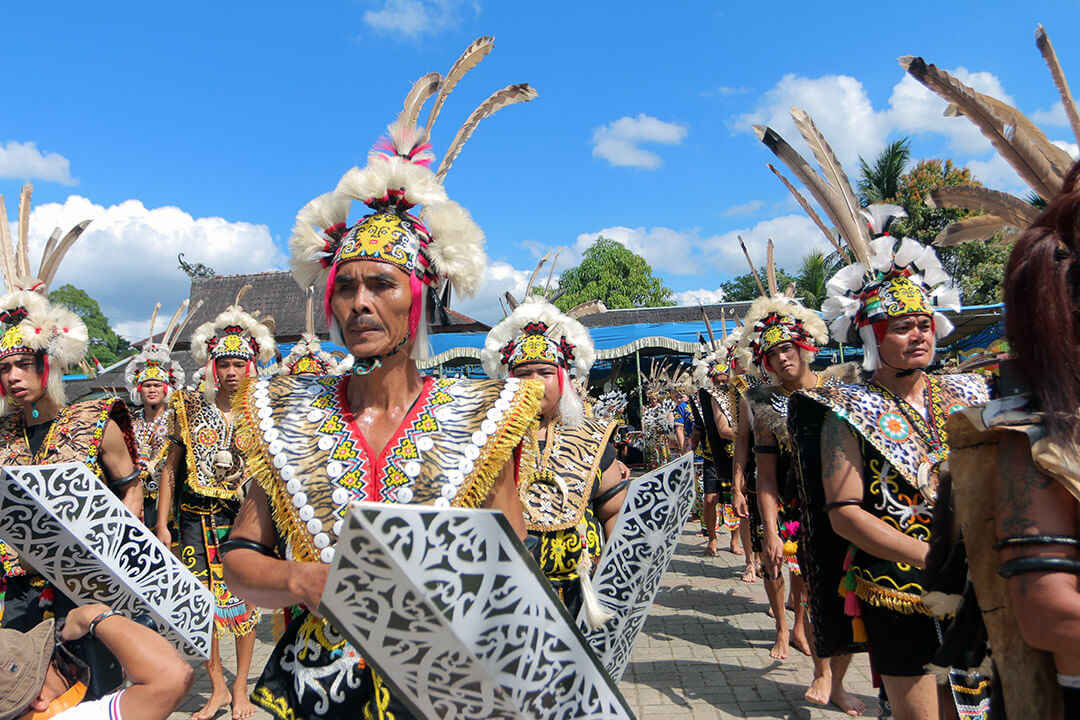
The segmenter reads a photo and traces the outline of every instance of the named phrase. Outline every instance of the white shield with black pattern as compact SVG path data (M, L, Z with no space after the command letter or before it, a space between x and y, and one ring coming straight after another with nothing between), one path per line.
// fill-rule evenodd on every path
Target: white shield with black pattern
M18 553L21 560L78 603L99 602L130 617L144 612L152 616L163 636L188 656L208 659L215 602L210 592L120 501L83 463L65 463L39 466L7 466L0 469L0 538Z
M336 545L335 558L318 612L342 632L405 705L418 717L445 720L499 719L504 720L628 720L634 717L624 698L594 656L581 634L500 511L357 502Z
M631 482L617 521L592 577L600 602L614 617L598 628L591 628L585 619L583 609L578 618L578 626L610 676L617 682L621 679L635 644L675 550L695 497L693 453L687 454Z

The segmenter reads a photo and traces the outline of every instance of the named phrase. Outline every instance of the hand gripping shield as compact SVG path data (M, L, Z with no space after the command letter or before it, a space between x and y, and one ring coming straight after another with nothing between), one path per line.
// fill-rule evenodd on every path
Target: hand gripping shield
M500 512L375 503L357 503L346 519L346 527L336 546L335 558L319 609L349 640L417 717L456 720L488 718L504 720L632 720L634 715L538 569Z
M212 595L152 533L80 462L35 466L9 466L0 468L0 539L16 550L22 560L77 602L101 602L129 616L149 612L165 637L187 655L207 659L210 648L214 601Z
M616 524L592 579L601 603L614 617L598 628L590 628L582 610L577 625L614 682L619 682L677 545L695 498L693 453L687 454L631 482Z

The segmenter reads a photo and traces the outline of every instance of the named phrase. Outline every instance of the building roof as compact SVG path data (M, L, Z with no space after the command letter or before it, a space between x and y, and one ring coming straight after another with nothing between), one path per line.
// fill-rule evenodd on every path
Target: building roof
M717 330L722 316L730 320L743 318L751 305L751 301L739 301L737 302L719 303L702 306L691 305L648 308L635 308L608 310L582 317L578 320L586 327L606 327L658 323L702 323L702 309L706 313L711 323L716 324Z

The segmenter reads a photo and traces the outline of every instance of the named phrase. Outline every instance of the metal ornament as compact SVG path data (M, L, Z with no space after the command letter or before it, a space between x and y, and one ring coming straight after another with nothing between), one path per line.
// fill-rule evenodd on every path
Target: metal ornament
M621 679L635 644L674 552L695 498L693 453L687 453L677 459L632 482L612 533L591 579L604 609L614 614L613 618L598 628L590 628L582 610L577 619L578 627L615 683Z
M26 563L77 602L100 602L129 616L147 612L154 618L160 632L181 651L194 658L208 659L215 602L211 592L123 505L83 463L64 463L38 466L9 466L0 468L0 539L16 550Z
M496 719L501 720L629 720L635 717L613 681L607 675L501 512L494 511L364 502L354 504L336 546L335 556L319 610L350 642L416 717L444 720Z

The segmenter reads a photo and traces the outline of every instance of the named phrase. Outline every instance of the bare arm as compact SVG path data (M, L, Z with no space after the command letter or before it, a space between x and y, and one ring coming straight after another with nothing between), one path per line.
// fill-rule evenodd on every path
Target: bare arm
M95 628L95 635L117 657L130 684L120 697L120 709L124 720L166 720L185 699L193 681L194 673L192 668L172 645L157 633L142 625L117 614L101 620ZM88 631L89 623L110 609L100 603L78 607L68 614L62 633L62 640L69 642L84 636Z
M739 517L745 518L749 517L747 502L747 484L745 473L749 459L751 435L749 421L749 414L748 407L744 401L740 399L740 408L738 420L738 431L736 435L733 453L733 509Z
M158 506L156 534L167 547L171 546L171 537L168 527L168 523L171 518L173 501L176 484L176 476L183 451L182 447L174 442L170 441L170 446L166 457L163 463L159 485Z
M110 419L106 424L101 444L101 462L110 480L117 480L131 475L135 470L135 465L123 434L116 422ZM141 520L143 516L143 495L139 477L121 486L115 487L114 491L131 513Z
M524 539L528 535L516 483L514 477L514 457L510 458L504 466L499 476L488 495L482 507L499 510L503 513L520 539Z
M830 509L829 516L833 530L865 552L876 557L924 568L929 545L892 527L857 505L844 505ZM822 479L827 503L863 500L863 468L862 455L857 442L848 425L830 411L823 422L821 440L822 466Z
M1038 471L1031 459L1029 444L1026 438L1017 433L1004 433L1000 442L998 458L1000 482L997 495L996 531L999 539L1029 535L1077 536L1077 503L1064 486ZM1077 575L1062 572L1037 572L1016 575L1007 581L1009 593L1024 640L1034 647L1054 653L1057 670L1068 675L1080 673L1080 593ZM1058 544L1004 547L1000 553L1002 561L1029 556L1056 557L1078 559L1077 548Z
M676 422L675 427L675 432L677 444L680 452L685 452L687 448L686 438L684 432L684 427L680 422Z
M778 527L778 511L779 505L777 472L779 455L775 452L755 452L757 467L757 500L764 530L763 560L770 577L778 577L782 570L783 552L783 542L779 536ZM754 441L757 446L779 450L775 436L762 422L754 422Z
M727 417L721 409L715 399L709 396L712 413L719 434L722 439L730 441L735 440L735 433Z
M328 576L330 566L326 563L289 561L267 556L257 551L248 549L234 549L223 556L224 577L229 588L247 601L264 608L281 608L300 603L313 612L318 608ZM239 511L230 537L251 540L270 547L274 546L276 539L268 498L261 486L254 482Z
M603 525L606 538L610 538L626 495L625 487L599 505L594 506L594 512L597 518ZM601 475L597 495L601 495L622 482L624 478L620 462L615 459Z

